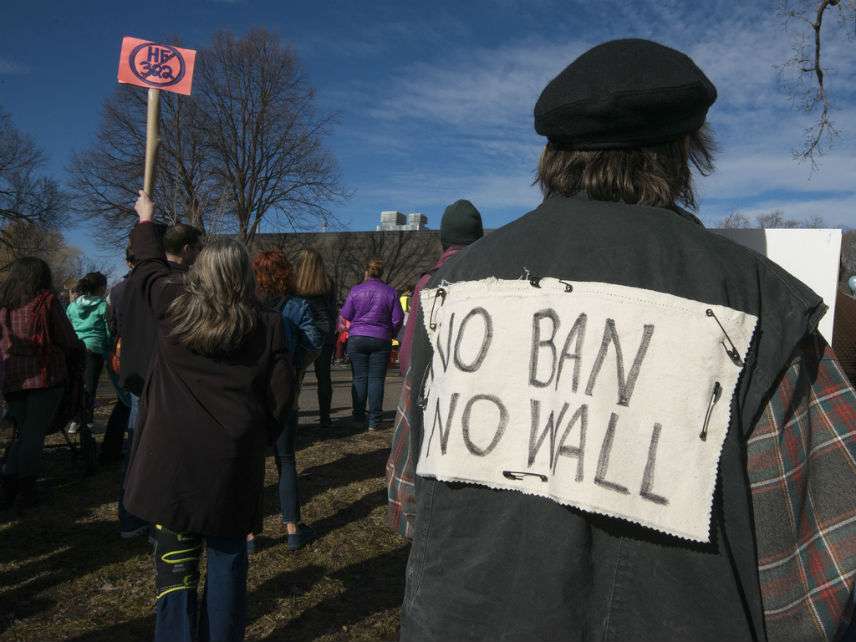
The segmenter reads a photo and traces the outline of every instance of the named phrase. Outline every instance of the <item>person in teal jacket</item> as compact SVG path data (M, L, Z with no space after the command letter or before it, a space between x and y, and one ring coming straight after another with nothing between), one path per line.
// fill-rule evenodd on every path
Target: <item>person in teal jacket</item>
M93 272L84 276L77 284L76 290L79 295L67 308L67 315L79 339L86 345L86 356L84 378L84 386L86 397L83 414L80 423L87 429L91 429L97 386L104 365L105 357L111 352L113 340L108 323L108 307L105 297L107 286L107 278L99 272ZM68 432L74 432L76 428L73 424Z

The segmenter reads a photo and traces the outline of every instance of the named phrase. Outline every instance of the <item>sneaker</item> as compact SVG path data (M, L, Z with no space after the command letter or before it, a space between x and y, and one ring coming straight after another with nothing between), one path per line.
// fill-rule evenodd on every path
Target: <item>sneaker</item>
M80 426L78 422L74 421L73 421L68 424L67 429L67 434L72 435L77 434Z
M298 528L297 532L293 534L288 534L288 548L290 551L294 551L298 550L310 542L315 539L316 535L314 530L310 527L302 523L298 525Z

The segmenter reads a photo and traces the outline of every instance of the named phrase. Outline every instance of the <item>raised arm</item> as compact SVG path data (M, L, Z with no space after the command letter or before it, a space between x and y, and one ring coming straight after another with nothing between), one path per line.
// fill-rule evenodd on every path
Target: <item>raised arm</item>
M131 245L137 262L126 288L141 290L144 299L156 318L160 319L165 316L170 304L183 291L183 284L177 283L170 278L171 274L162 245L162 241L157 235L153 221L154 208L152 200L141 190L135 208L140 218L139 222L131 232Z

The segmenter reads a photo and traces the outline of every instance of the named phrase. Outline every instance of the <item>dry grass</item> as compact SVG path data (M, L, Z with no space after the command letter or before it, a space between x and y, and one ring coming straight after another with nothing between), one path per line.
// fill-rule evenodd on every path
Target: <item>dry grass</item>
M311 411L302 421L298 457L304 520L315 527L320 538L296 554L287 550L284 528L280 525L275 491L276 473L272 458L268 458L264 532L260 537L260 550L251 558L249 578L249 622L247 640L393 640L396 636L408 546L404 540L384 526L385 492L383 473L391 430L362 433L339 420L330 431L321 432ZM61 437L51 436L45 454L46 477L39 485L43 504L20 520L0 513L0 640L99 640L110 641L151 639L153 628L153 564L149 545L143 539L123 540L118 537L115 507L120 467L101 468L95 475L84 478ZM339 371L334 408L347 391L343 373ZM398 389L393 379L387 390L387 407L394 405Z

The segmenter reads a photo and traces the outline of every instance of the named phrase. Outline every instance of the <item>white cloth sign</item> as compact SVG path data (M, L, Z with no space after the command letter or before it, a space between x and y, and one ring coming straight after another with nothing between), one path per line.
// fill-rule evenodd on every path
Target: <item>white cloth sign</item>
M423 441L416 474L448 481L458 481L538 495L591 512L617 517L689 540L707 542L719 456L730 421L731 404L756 325L757 317L735 310L652 291L601 283L566 282L544 278L535 287L527 280L484 280L457 283L423 291L421 303L434 356L423 389Z

